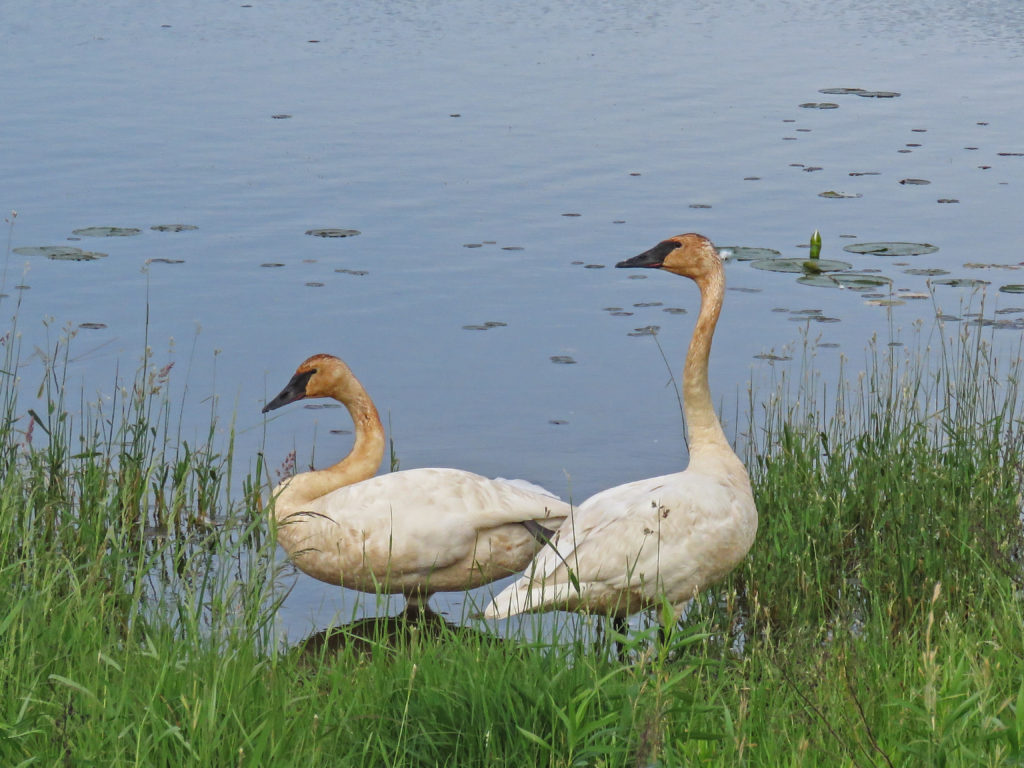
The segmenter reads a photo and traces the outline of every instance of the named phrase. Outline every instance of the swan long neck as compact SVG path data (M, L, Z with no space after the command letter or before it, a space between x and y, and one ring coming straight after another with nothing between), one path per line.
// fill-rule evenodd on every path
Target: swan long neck
M379 469L386 447L386 436L377 410L368 394L355 377L351 377L343 386L339 385L331 396L346 406L353 421L355 437L351 451L340 461L329 467L299 474L283 482L278 505L283 501L289 506L318 498L332 491L373 477Z
M701 295L701 306L686 357L683 379L683 398L691 458L706 448L724 448L732 452L715 411L710 389L708 372L712 339L724 299L725 285L724 275L720 270L697 280Z

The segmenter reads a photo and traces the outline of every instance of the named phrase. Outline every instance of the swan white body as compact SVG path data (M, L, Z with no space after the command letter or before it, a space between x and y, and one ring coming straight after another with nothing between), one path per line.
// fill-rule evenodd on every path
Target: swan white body
M602 491L583 502L563 524L518 580L496 596L483 612L486 618L501 618L518 613L556 609L589 611L622 618L668 599L677 616L696 593L725 576L748 553L757 531L757 515L747 471L725 438L713 407L706 375L712 336L724 296L724 271L714 246L704 237L690 233L666 241L617 267L659 267L694 279L701 291L702 303L684 369L683 390L690 451L690 465L682 472L632 482Z
M363 388L342 361L330 355L315 355L304 362L282 392L264 408L264 412L307 397L333 397L348 406L356 428L355 444L349 456L331 468L298 474L276 486L273 504L279 542L300 570L319 580L366 592L404 593L414 603L434 592L469 589L521 571L542 545L524 524L532 522L555 529L569 513L569 505L539 487L517 481L492 480L467 471L443 468L414 469L373 477L384 453L384 433L376 410Z

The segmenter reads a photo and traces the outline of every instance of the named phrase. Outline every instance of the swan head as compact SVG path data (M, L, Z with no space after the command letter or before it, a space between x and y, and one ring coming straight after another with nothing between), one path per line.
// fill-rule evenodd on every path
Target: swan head
M300 365L291 379L281 392L263 407L262 412L265 413L301 399L321 397L331 397L345 402L348 395L353 391L352 384L359 386L349 368L340 358L325 353L311 356Z
M629 259L616 263L617 268L659 268L698 281L710 275L721 271L722 263L717 250L708 238L695 233L689 233L666 239L647 251Z

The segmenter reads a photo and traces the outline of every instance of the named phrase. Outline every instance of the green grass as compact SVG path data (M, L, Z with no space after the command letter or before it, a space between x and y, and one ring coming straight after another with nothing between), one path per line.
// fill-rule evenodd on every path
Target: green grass
M232 479L232 447L216 445L216 410L207 440L187 444L166 393L173 373L146 356L137 375L108 404L67 403L67 341L59 341L38 388L44 408L20 404L17 333L4 337L0 392L0 753L1 766L672 766L681 765L966 766L1024 764L1024 611L1021 604L1021 474L1024 463L1016 366L993 359L978 330L883 354L872 347L849 386L830 392L819 381L811 351L795 381L782 376L768 396L752 395L749 464L762 518L758 538L748 560L719 588L703 596L663 646L653 643L654 630L629 638L630 664L560 623L543 646L515 633L500 640L473 632L407 632L394 648L381 637L373 654L323 648L304 657L279 646L272 627L280 595L273 548L258 505L260 464Z

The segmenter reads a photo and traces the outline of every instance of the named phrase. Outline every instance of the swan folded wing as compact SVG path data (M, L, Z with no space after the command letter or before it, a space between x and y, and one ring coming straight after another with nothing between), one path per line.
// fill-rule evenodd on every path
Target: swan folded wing
M671 595L684 594L689 598L696 587L721 575L717 563L741 557L749 546L749 541L734 541L730 533L745 507L741 498L727 485L706 476L683 473L632 482L600 493L585 501L575 513L575 519L564 522L550 546L544 546L521 578L501 592L484 611L484 617L495 618L546 608L573 608L581 606L617 612L617 604L627 613L638 609L662 592ZM736 558L722 548L743 552Z
M568 515L568 505L560 500L460 470L435 468L423 468L383 475L333 491L305 505L309 510L308 524L321 528L328 537L333 526L337 534L356 540L342 544L339 549L361 552L366 562L397 572L429 572L446 567L473 555L480 532L527 520L550 521L552 528Z

